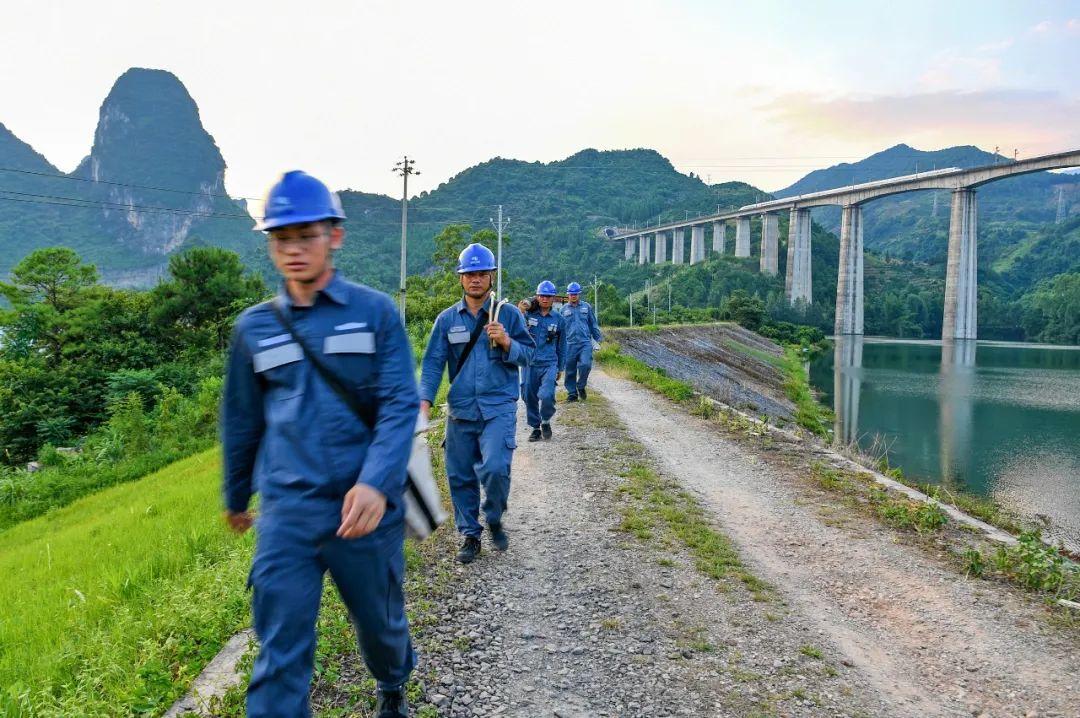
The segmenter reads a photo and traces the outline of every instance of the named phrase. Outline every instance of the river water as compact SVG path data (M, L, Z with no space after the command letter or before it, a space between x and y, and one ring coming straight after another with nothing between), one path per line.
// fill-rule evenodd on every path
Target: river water
M983 341L933 342L844 337L836 339L834 351L810 363L810 379L836 413L835 438L846 445L856 441L866 451L877 454L886 446L890 465L902 467L905 476L990 497L1028 517L1048 516L1054 527L1047 533L1063 540L1073 550L1080 549L1080 348Z

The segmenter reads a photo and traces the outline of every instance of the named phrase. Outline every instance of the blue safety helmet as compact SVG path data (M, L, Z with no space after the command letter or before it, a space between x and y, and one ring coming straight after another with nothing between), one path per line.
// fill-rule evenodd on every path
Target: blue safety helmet
M492 271L496 269L495 257L492 251L483 245L478 243L474 243L469 245L460 253L458 261L457 274L463 274L468 272L483 271Z
M551 281L545 280L538 285L536 291L536 296L555 296L557 293L556 287Z
M293 170L285 173L277 183L271 187L265 201L264 218L253 228L258 231L268 231L290 225L303 224L327 220L339 222L346 218L339 199L323 182L300 170Z
M582 288L580 284L576 282L571 282L567 288L567 293L571 295L580 294L582 290Z

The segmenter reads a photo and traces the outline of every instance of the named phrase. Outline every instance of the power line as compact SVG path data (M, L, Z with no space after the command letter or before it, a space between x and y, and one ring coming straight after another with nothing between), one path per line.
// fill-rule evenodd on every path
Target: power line
M126 210L153 211L187 213L194 211L189 209L158 206L137 205L111 201L68 197L62 196L20 192L12 190L0 189L3 193L29 197L84 203L91 205L97 204L103 208L112 208ZM251 218L246 214L236 214L214 213L215 216L245 218Z
M247 200L263 202L265 198L237 197L225 194L201 192L127 183L90 178L86 178L62 174L49 173L6 167L0 167L0 171L52 178L123 187L191 195L220 197L235 200Z
M16 193L9 190L0 190L0 194L20 194L31 198L8 197L0 196L0 200L21 203L97 210L128 211L185 215L203 218L227 219L251 219L250 215L238 214L228 214L209 212L201 212L179 208L133 206L113 203L105 203L93 200L26 193ZM442 226L448 224L479 224L484 220L478 216L473 218L458 218L420 222L413 222L413 226ZM377 220L371 221L355 220L363 226L394 226L398 223L393 220Z
M116 211L121 208L90 204L75 204L63 201L52 201L48 199L23 199L15 197L0 197L0 201L14 202L32 204L57 206L97 210L107 209ZM227 218L233 219L238 218L251 219L244 215L229 215L210 213L203 213L165 208L156 210L145 208L132 211L155 213L179 214L197 217L222 219Z

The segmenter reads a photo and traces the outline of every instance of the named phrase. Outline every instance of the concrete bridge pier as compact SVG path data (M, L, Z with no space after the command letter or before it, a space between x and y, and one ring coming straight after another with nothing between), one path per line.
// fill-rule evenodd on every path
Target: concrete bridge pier
M654 236L654 264L661 264L667 262L667 237L665 233L657 231Z
M705 229L705 225L696 225L691 228L691 238L690 263L693 264L703 261L706 257L704 235Z
M726 252L726 222L719 221L713 223L712 251L722 255Z
M977 335L977 204L975 190L963 188L953 191L948 249L942 338L946 340L955 339L975 339Z
M647 263L649 255L649 236L643 234L638 237L639 248L638 255L638 264L641 265Z
M635 249L635 238L627 238L625 241L625 245L624 260L629 261L634 257Z
M789 217L789 232L787 250L787 261L785 281L785 294L792 306L801 300L809 305L812 301L811 254L811 215L809 209L792 208Z
M838 335L863 334L864 318L864 282L863 231L860 205L854 204L842 207L839 266L834 333Z
M735 254L736 257L750 257L750 217L739 217L736 221Z
M759 271L764 274L775 276L778 272L778 235L779 231L778 216L774 213L766 213L762 215L761 244Z
M672 253L672 263L679 265L684 264L685 260L685 228L677 228L673 230Z

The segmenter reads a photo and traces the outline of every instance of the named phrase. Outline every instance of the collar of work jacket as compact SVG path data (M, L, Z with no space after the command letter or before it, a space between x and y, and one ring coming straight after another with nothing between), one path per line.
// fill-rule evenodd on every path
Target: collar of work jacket
M348 303L348 289L345 282L335 269L333 275L327 285L320 290L316 296L320 294L337 304L343 306ZM285 306L291 309L294 305L294 300L288 291L286 283L282 282L279 293Z

